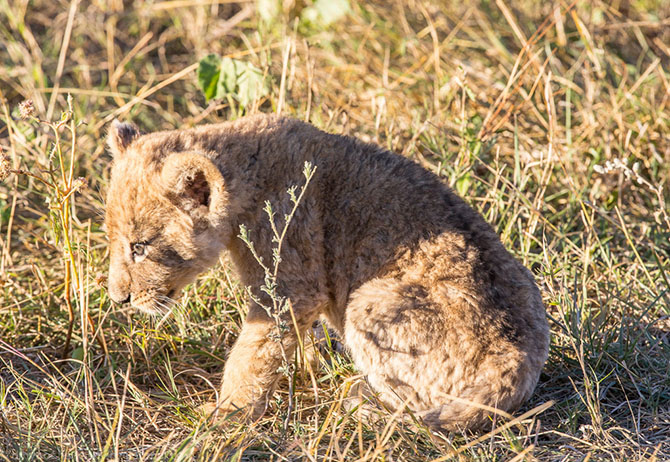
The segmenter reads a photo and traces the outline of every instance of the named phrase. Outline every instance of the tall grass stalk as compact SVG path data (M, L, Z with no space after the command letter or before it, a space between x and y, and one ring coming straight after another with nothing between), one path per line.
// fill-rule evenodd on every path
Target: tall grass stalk
M36 162L23 168L10 168L8 159L3 158L5 175L13 174L26 176L41 183L46 189L42 192L46 206L45 215L49 215L51 232L55 242L60 247L64 272L64 281L62 293L68 315L68 325L61 356L66 359L70 353L75 317L75 304L82 315L82 326L87 323L95 331L93 320L88 313L88 294L86 282L88 257L85 244L79 241L73 230L76 209L74 201L74 194L87 186L86 178L74 176L77 159L77 130L80 123L76 119L72 104L72 96L67 96L67 109L62 112L59 120L54 122L41 119L37 116L32 100L27 100L20 104L18 110L21 119L38 126L26 126L6 117L4 122L15 131L34 129L39 132L39 126L46 127L51 136L50 146L43 156L44 163ZM68 148L63 137L63 131L69 135ZM81 339L86 343L86 335ZM85 354L86 348L81 351Z

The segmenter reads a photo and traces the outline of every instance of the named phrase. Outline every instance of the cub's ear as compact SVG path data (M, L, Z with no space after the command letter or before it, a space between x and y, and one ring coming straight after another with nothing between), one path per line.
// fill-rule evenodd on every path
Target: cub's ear
M179 153L168 156L162 169L161 176L162 187L166 197L178 208L191 217L195 225L204 225L215 222L222 205L224 190L224 180L219 170L210 160L203 156L195 153Z
M137 126L131 123L122 123L115 119L112 123L107 138L107 142L113 156L116 157L124 153L127 148L140 134Z

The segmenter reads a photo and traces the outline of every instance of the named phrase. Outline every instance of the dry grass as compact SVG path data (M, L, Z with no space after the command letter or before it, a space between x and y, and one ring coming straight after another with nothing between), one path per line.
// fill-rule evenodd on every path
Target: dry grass
M0 461L57 460L666 460L670 457L670 224L667 217L670 176L670 6L665 0L575 1L383 2L352 4L348 16L328 26L308 26L298 20L305 2L286 1L275 23L262 23L253 2L211 1L90 1L0 0L0 145L14 168L47 177L54 138L44 125L19 119L17 105L32 98L39 119L57 121L70 93L74 120L81 121L74 146L69 131L61 132L64 168L73 165L73 176L65 174L59 189L67 196L74 177L86 177L89 187L71 195L67 223L78 279L64 288L68 256L44 199L56 193L27 175L12 175L0 185ZM294 375L292 413L288 414L289 386L283 383L266 418L252 427L231 422L216 429L199 417L196 406L213 397L226 353L238 332L244 304L243 290L224 265L200 278L186 293L182 308L162 324L111 304L95 277L106 271L106 245L100 215L110 159L102 142L107 124L115 117L132 119L145 130L185 127L240 116L240 108L223 101L206 104L194 78L198 59L213 51L250 62L267 74L271 92L245 111L280 112L307 120L324 129L370 139L410 157L439 173L494 224L508 247L535 273L548 305L553 336L550 356L534 397L509 425L502 418L491 435L435 435L414 422L385 414L374 420L342 406L342 396L360 379L346 355L336 353L310 376L303 367ZM66 294L71 297L74 314L73 350L62 356L70 323Z

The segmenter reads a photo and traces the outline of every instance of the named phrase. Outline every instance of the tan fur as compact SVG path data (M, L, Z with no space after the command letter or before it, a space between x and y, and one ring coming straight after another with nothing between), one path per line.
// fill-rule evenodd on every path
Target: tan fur
M263 270L237 235L242 224L248 228L256 249L266 262L272 262L272 231L263 207L269 200L280 218L291 209L287 188L305 181L301 173L305 160L318 167L288 231L279 268L279 294L289 298L301 332L320 316L341 333L357 367L364 373L381 400L392 409L406 405L433 426L449 429L478 427L488 420L491 413L472 403L512 411L531 395L547 356L549 334L543 304L532 275L506 251L486 221L431 173L407 159L356 139L328 134L297 120L261 115L221 124L140 136L133 125L114 123L108 139L115 158L107 201L107 224L111 249L109 293L116 302L130 298L131 305L148 312L164 311L173 295L199 273L216 262L221 251L228 249L243 283L262 301ZM225 412L243 407L261 415L276 381L281 359L280 343L268 339L274 324L263 309L251 301L245 325L227 360L218 405ZM282 343L290 354L296 345L296 332L290 332ZM141 244L134 256L131 245Z

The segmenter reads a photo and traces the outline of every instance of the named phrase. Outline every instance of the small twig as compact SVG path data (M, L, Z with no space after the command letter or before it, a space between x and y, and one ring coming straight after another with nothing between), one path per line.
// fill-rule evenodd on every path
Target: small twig
M269 296L272 302L272 306L266 306L248 287L248 292L251 299L265 310L270 318L274 320L275 332L272 339L278 342L282 359L282 370L289 380L289 396L288 411L284 421L284 428L288 427L294 404L293 389L292 383L294 370L290 365L288 356L282 340L284 335L289 329L283 318L284 314L288 312L292 319L298 340L301 345L300 333L290 301L277 293L279 272L279 266L281 262L281 251L291 222L299 206L303 199L309 184L316 170L309 162L305 162L303 173L305 177L305 183L301 188L299 194L295 193L296 188L292 187L287 190L293 205L289 213L284 216L284 225L280 232L274 219L275 215L271 203L267 201L264 209L267 214L273 235L273 242L277 245L272 249L273 263L272 269L265 264L262 257L258 254L245 226L240 226L240 237L247 246L254 257L265 273L265 282L259 289Z

